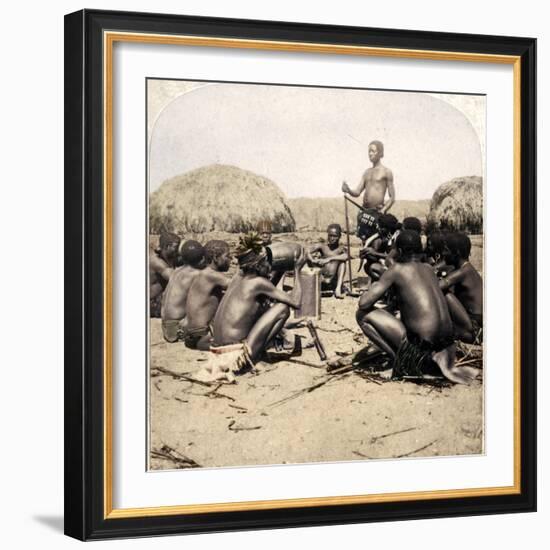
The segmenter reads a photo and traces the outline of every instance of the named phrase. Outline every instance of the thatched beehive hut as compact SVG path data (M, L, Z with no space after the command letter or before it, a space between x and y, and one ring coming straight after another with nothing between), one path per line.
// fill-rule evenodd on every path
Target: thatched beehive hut
M210 165L167 180L150 196L150 233L159 233L164 230L183 234L191 232L200 233L213 231L244 232L255 229L260 220L271 220L273 233L295 231L295 221L282 193L275 183L252 172L228 165Z
M483 182L481 177L475 176L468 176L454 179L439 186L432 198L428 218L428 225L433 228L467 232L472 233L483 233Z

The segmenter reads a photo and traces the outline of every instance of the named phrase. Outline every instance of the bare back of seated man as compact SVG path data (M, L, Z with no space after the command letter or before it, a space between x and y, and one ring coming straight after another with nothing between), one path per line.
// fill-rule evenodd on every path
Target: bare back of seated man
M189 290L195 278L200 272L203 266L204 254L204 248L198 241L190 240L185 242L181 248L181 255L184 265L176 269L172 275L164 293L161 310L163 335L166 341L173 343L182 337L182 330L186 324L186 304Z
M185 344L188 348L206 351L210 348L211 340L211 333L210 324L214 317L230 280L224 273L228 271L231 259L229 246L226 242L218 240L211 240L205 244L205 259L207 266L194 278L188 293L186 305L186 316L187 322L185 330Z
M420 236L414 231L402 231L397 238L398 259L360 299L357 314L357 322L366 336L393 359L392 376L399 379L405 376L422 377L427 374L441 373L450 380L456 383L469 383L476 373L469 368L454 368L455 348L453 326L447 304L432 268L422 261L423 254ZM400 320L387 311L374 308L375 303L390 289L394 291L398 300L401 316Z
M161 233L159 241L159 248L151 252L149 256L149 275L150 317L161 317L161 309L162 295L175 268L175 263L180 242L180 237L172 233Z
M253 233L242 237L237 254L240 270L231 281L217 310L213 323L213 334L214 346L218 347L241 343L246 345L245 351L252 362L256 362L282 328L290 313L290 308L297 309L301 302L301 286L299 273L305 262L305 257L297 258L295 264L294 288L290 294L275 287L268 278L271 268L269 249L264 248L258 235Z

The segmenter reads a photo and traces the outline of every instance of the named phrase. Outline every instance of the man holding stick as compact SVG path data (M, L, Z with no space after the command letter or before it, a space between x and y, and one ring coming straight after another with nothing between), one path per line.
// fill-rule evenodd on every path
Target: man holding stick
M384 147L382 142L375 140L369 144L368 153L372 166L365 171L356 189L351 189L345 180L342 185L342 191L354 197L359 197L364 191L363 200L363 209L357 214L357 236L364 242L377 231L377 222L380 215L385 213L391 208L395 201L395 192L392 171L381 163L384 153ZM386 192L389 199L385 202Z

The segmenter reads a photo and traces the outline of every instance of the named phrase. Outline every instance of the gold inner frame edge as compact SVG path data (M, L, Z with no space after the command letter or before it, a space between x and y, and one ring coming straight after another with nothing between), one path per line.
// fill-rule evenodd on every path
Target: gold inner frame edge
M520 277L521 245L521 58L517 56L494 54L389 48L243 39L103 31L104 107L104 275L104 511L104 519L148 517L236 511L244 511L392 502L521 494L521 424L520 420L521 358L521 284ZM416 59L505 64L513 64L514 174L514 258L514 417L513 421L514 443L514 484L510 486L389 493L381 494L335 496L167 506L113 509L112 430L112 368L112 221L113 155L112 146L113 124L113 47L116 42L124 42L265 50Z

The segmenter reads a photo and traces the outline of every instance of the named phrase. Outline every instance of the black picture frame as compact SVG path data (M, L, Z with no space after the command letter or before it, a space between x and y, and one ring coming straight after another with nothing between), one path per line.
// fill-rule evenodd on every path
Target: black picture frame
M306 526L536 511L536 317L536 39L530 38L474 35L196 17L143 13L84 10L65 16L65 534L81 540ZM104 81L103 32L112 31L293 42L428 51L516 56L521 69L520 184L521 239L520 244L520 396L520 490L514 494L354 504L132 517L105 517L104 364L104 227L104 123L103 119Z

